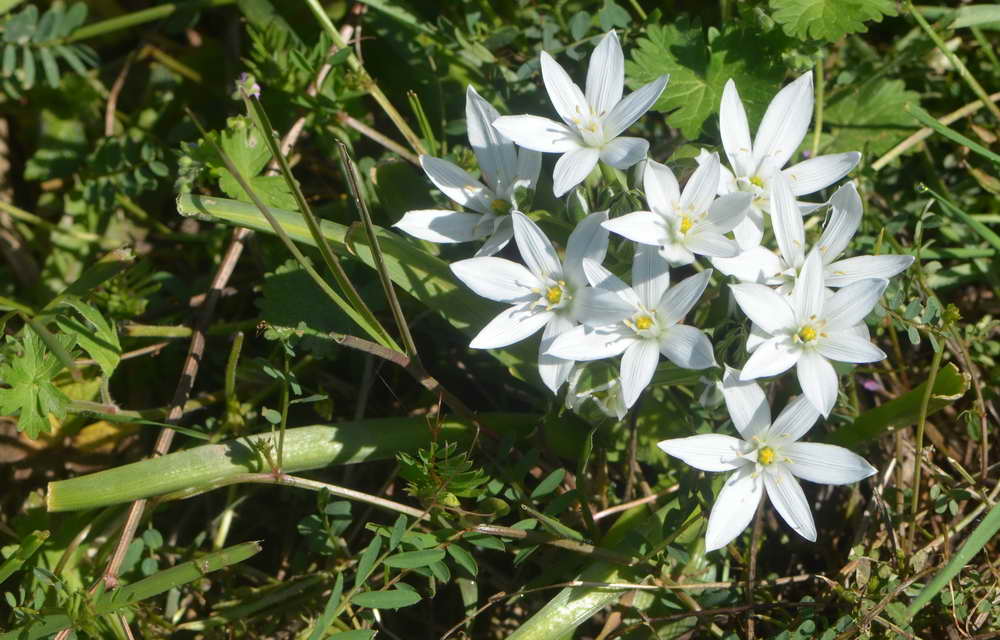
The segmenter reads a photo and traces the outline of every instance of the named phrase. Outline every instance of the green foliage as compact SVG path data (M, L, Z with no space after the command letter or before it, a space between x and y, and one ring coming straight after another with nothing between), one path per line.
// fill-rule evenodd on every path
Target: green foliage
M809 39L835 41L848 34L868 31L864 23L870 21L881 22L884 16L898 16L894 0L769 0L774 20L781 24L786 33L804 40Z
M86 2L75 2L67 8L64 2L56 1L40 16L38 7L32 3L19 12L6 16L0 23L3 50L0 56L0 85L9 96L19 98L23 92L34 88L41 76L50 87L60 87L62 71L60 62L69 66L76 74L86 74L88 69L98 64L97 53L85 44L65 42L67 38L86 21L88 10Z
M4 347L8 357L0 366L0 379L11 388L0 390L0 412L18 416L18 428L31 438L36 438L51 430L50 416L56 419L64 418L70 400L52 381L63 368L58 358L46 350L42 341L33 330L25 329L20 340L7 336L7 343ZM67 351L72 347L73 339L65 336L60 338L60 342Z
M421 449L415 456L405 453L399 454L400 476L408 481L406 492L429 505L442 505L446 507L459 507L459 497L473 497L480 494L480 487L488 481L488 477L482 469L476 467L466 451L459 451L457 443L447 442L442 445L434 441L428 449Z
M825 152L839 152L859 148L876 155L886 152L895 144L910 134L915 127L913 120L906 112L907 105L918 105L920 95L906 89L903 81L874 77L860 83L854 83L831 95L825 118L831 130L831 136L825 137L822 146Z

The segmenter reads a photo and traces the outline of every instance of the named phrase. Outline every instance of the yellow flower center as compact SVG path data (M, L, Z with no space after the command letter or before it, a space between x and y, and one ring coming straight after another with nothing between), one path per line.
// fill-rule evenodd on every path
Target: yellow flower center
M553 286L548 288L545 295L546 299L550 304L554 305L558 304L561 300L563 293L561 286Z
M764 184L762 179L758 176L755 175L749 179L750 183L759 188L763 188Z
M638 317L635 321L635 325L638 330L646 330L653 326L654 323L653 318L648 315L643 315Z
M758 452L757 461L762 464L766 466L772 464L774 460L775 456L775 452L772 448L768 447L762 447Z
M804 342L810 342L816 339L817 335L816 330L810 326L806 326L801 328L797 335L800 340Z
M690 217L686 216L682 216L679 228L681 233L686 233L693 227L693 222Z

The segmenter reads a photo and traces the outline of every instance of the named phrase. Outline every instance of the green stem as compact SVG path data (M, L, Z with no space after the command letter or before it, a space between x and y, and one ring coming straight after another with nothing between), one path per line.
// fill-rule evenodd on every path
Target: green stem
M813 139L812 144L811 157L815 157L818 155L824 116L825 94L825 83L824 62L822 58L816 62L815 68L816 92Z
M134 27L146 23L166 18L179 11L200 9L234 4L237 0L193 0L188 2L178 3L166 3L154 7L86 25L77 30L64 40L63 44L71 43Z
M290 402L290 382L289 378L291 374L289 364L289 359L287 350L283 350L283 374L281 398L281 416L277 449L277 471L282 470L285 437L287 426L287 421Z
M933 393L934 383L939 370L944 350L940 347L933 355L925 391L921 400L920 410L916 428L915 458L911 506L911 521L908 536L908 548L912 550L916 527L916 519L920 501L920 490L922 463L922 457L924 433L930 400Z

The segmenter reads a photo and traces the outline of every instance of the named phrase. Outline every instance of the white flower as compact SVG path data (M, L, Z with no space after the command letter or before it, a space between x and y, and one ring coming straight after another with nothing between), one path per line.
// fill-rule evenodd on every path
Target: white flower
M825 155L809 159L782 170L804 139L812 118L814 99L811 72L807 72L778 92L769 104L752 144L747 117L734 82L730 79L725 85L720 108L720 130L722 142L733 173L724 170L719 190L721 194L739 190L753 194L754 200L748 216L735 230L736 239L744 249L760 244L763 232L763 214L770 212L770 185L775 175L780 173L788 179L794 196L810 194L825 188L843 177L855 167L861 156L856 152ZM807 208L815 208L813 203L801 203Z
M456 262L450 265L455 275L480 296L512 305L487 324L470 343L470 347L479 349L502 348L526 338L545 327L539 351L539 373L544 383L554 392L565 382L573 363L547 354L546 350L555 338L575 325L581 294L587 284L582 265L583 259L603 260L607 249L608 233L600 224L607 219L607 212L593 213L578 224L568 239L565 262L561 262L553 246L541 230L526 216L516 211L511 214L514 238L527 268L510 260L494 257L477 257ZM600 295L587 297L599 299Z
M584 268L593 288L588 290L581 302L580 320L585 326L576 327L557 337L547 352L557 357L580 361L608 358L622 354L620 375L625 407L631 407L652 379L661 354L678 366L688 369L704 369L715 365L711 342L700 329L680 323L701 296L708 283L712 270L704 271L670 287L668 266L654 246L636 245L632 274L634 288L627 285L595 261L583 260ZM603 292L613 292L615 296L606 296Z
M425 155L420 156L420 164L432 182L450 199L475 213L446 210L416 210L407 212L394 226L413 236L435 243L456 243L482 239L487 240L475 255L484 256L493 255L508 243L513 234L509 211L527 206L528 202L517 202L518 194L533 192L541 167L541 153L526 149L516 150L515 145L492 126L499 113L469 85L466 96L466 113L469 142L477 158L482 175L482 183L451 162Z
M723 235L742 221L750 204L751 196L745 193L731 193L715 199L720 172L720 162L717 154L711 154L710 158L701 164L690 177L682 193L672 171L667 166L648 159L644 171L644 188L650 211L633 212L604 223L606 228L635 242L659 246L661 254L673 267L693 263L696 254L714 257L731 258L739 254L739 244Z
M541 117L528 115L500 117L492 124L520 146L538 151L563 154L556 163L553 176L555 197L560 197L582 181L601 160L614 168L625 169L645 158L649 143L637 137L618 137L655 103L666 85L669 76L663 76L637 90L623 99L624 75L624 57L616 32L610 31L603 38L591 55L584 94L563 69L547 52L541 52L541 65L543 80L551 101L563 123Z
M748 380L780 374L795 365L802 392L822 415L828 416L837 400L838 377L830 361L864 363L882 360L887 356L868 340L859 335L855 327L862 322L878 301L889 282L882 279L864 279L844 287L829 297L823 284L823 266L819 249L812 249L794 285L791 296L785 296L764 285L750 283L730 285L736 301L746 315L754 322L761 333L758 344L742 370L741 379Z
M740 438L718 434L706 434L662 441L657 445L665 452L703 471L733 471L723 486L710 513L705 541L706 551L722 548L742 532L751 521L765 491L775 508L788 525L807 540L815 541L817 536L813 517L807 500L796 478L823 484L840 485L854 483L877 472L867 461L845 448L826 444L797 442L816 421L818 415L811 403L801 396L791 401L772 423L768 404L762 389L754 382L740 382L740 371L727 367L723 383L725 401Z
M712 264L724 274L733 276L744 282L755 282L778 287L781 293L790 294L795 279L805 260L805 229L788 182L783 176L772 182L771 215L779 251L775 253L762 246L750 248L731 258L725 257L712 260ZM888 279L906 269L914 260L913 256L899 255L860 256L838 260L858 229L862 216L862 203L854 182L849 182L838 189L830 199L831 210L830 218L816 247L819 251L824 265L824 287L840 288L864 279L875 278Z

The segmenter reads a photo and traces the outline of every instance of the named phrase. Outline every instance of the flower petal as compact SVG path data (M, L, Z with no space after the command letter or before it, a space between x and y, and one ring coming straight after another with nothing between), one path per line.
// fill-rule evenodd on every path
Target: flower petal
M775 338L772 338L760 344L753 352L745 364L740 374L740 379L745 381L763 377L773 376L782 373L792 367L800 358L802 350L795 348L785 336Z
M706 160L700 163L688 180L683 190L680 201L680 206L682 210L696 214L700 214L708 209L716 195L718 189L720 172L720 163L717 153L712 153Z
M596 148L582 147L563 154L558 160L555 166L553 176L553 189L555 197L560 197L584 180L590 172L596 166L601 154Z
M632 267L632 284L639 301L646 308L652 310L657 306L665 291L669 288L670 278L668 264L665 259L661 256L657 247L643 244L636 244L634 253Z
M601 225L607 221L608 211L593 212L579 222L569 237L566 246L563 273L576 287L584 287L588 283L583 270L582 262L585 258L600 264L604 259L607 251L609 234L607 229Z
M469 344L470 348L481 349L501 348L517 342L530 336L547 324L554 314L530 302L511 307L503 311L486 325Z
M666 86L669 79L669 75L664 75L638 89L619 101L603 119L604 134L607 140L615 138L629 127L655 103Z
M557 393L559 389L568 377L573 366L573 360L559 358L546 352L557 337L572 329L576 325L568 318L559 314L555 314L545 327L539 347L538 366L540 376L543 382L553 393Z
M727 435L711 433L672 439L663 440L656 445L668 455L678 458L690 466L703 471L717 472L735 470L750 464L742 455L748 447L743 440Z
M844 251L855 233L860 223L862 215L862 204L854 183L848 183L836 191L831 198L832 213L820 239L816 246L822 254L824 264L830 264Z
M836 403L839 385L837 374L828 360L814 350L803 350L797 364L796 372L802 391L812 404L823 416L827 417ZM759 348L754 355L760 352Z
M801 325L811 323L822 314L827 291L823 284L824 268L820 254L817 249L813 249L809 254L795 282L792 292L791 303L797 317L797 323Z
M535 189L541 169L542 157L540 152L526 148L521 148L517 153L514 188L522 187L531 191ZM514 203L514 194L512 191L510 201L517 207L526 207L527 203Z
M749 524L753 518L759 505L764 488L763 478L753 472L753 465L746 465L731 474L717 497L710 514L705 539L705 548L706 552L722 548L738 536Z
M461 168L448 161L425 155L420 155L420 164L431 181L449 198L462 206L484 214L492 213L491 207L492 201L496 198L493 192Z
M766 157L770 157L778 168L783 167L801 143L808 129L812 116L814 98L811 72L807 72L785 87L772 99L760 124L753 145L753 156L756 164Z
M821 355L832 361L855 363L865 363L881 361L887 357L883 351L874 345L870 341L859 336L852 330L828 332L817 340L817 349Z
M612 30L605 35L590 56L586 85L586 99L590 106L599 114L610 112L615 105L622 99L624 82L624 56L616 33Z
M466 93L466 116L469 142L475 154L485 181L498 195L508 192L516 177L517 154L513 142L502 134L491 125L500 116L494 107L477 93L470 84Z
M620 216L607 221L602 225L607 229L637 243L653 245L661 245L671 241L671 234L663 217L656 213L649 211L639 211Z
M635 313L635 306L625 301L621 295L610 290L599 287L586 287L578 292L573 308L574 317L585 325L593 327L599 327L616 324Z
M678 267L690 264L695 261L695 254L674 238L659 247L660 255L673 267Z
M743 250L747 250L760 245L763 237L764 223L763 212L756 206L752 204L750 208L747 212L746 216L733 230L735 239Z
M731 258L714 258L711 264L723 274L735 277L742 282L774 285L780 283L780 275L787 267L778 255L762 246L758 246L742 252Z
M447 210L417 210L407 212L394 226L410 235L428 241L438 243L454 243L470 241L478 238L477 226L483 219L483 215Z
M888 284L888 280L876 279L864 279L842 288L827 300L824 306L824 316L827 322L828 329L832 332L845 330L862 322L878 302Z
M715 200L709 207L707 221L716 232L723 233L731 231L746 217L752 198L751 194L743 192L726 194Z
M806 396L798 396L790 401L774 421L768 433L769 436L775 436L783 438L786 443L795 442L808 432L816 422L819 417L819 413Z
M769 405L762 389L755 381L740 381L740 371L727 365L723 377L722 391L728 411L736 428L744 440L748 440L769 427L771 422Z
M666 291L661 297L656 309L659 321L663 327L669 327L680 322L694 306L701 297L713 272L711 269L707 269L681 281Z
M572 126L574 119L578 119L589 115L590 108L584 95L579 88L570 78L562 66L553 59L547 52L543 51L541 55L541 68L544 85L552 103L557 112L566 124Z
M705 333L700 329L686 325L679 324L668 328L659 340L660 353L681 368L697 370L716 366L712 345Z
M601 265L589 259L583 259L583 268L589 283L594 287L601 288L614 293L627 303L633 307L637 307L640 303L639 299L634 290L612 273Z
M787 524L800 535L810 541L814 542L817 536L814 520L809 506L801 487L796 479L786 467L779 465L775 465L762 475L768 496L772 504Z
M492 256L504 248L510 241L513 237L513 226L509 216L505 216L496 223L493 233L489 237L475 254L475 257Z
M676 178L670 167L650 159L645 163L643 178L643 186L648 205L652 210L663 216L671 216L679 204L680 198L680 189Z
M530 218L517 211L511 213L515 239L522 258L531 272L540 277L550 277L562 275L562 266L555 250L551 243L538 226Z
M547 352L554 356L577 361L589 361L614 357L622 353L636 339L625 336L614 327L589 328L582 326L578 326L559 335L549 346Z
M521 147L539 152L552 153L565 153L581 147L582 142L577 133L565 125L546 118L530 115L520 115L516 116L502 116L493 122L494 128Z
M533 291L541 286L538 278L522 265L506 259L493 257L476 257L455 262L450 265L452 272L467 286L480 296L501 302L523 302L534 296Z
M745 110L733 80L729 79L725 85L720 106L719 117L719 124L722 143L731 167L737 173L742 176L748 176L751 170L752 148L748 122Z
M731 258L739 254L739 245L734 241L714 231L706 230L689 233L685 239L685 244L688 249L697 254L710 257Z
M783 171L784 176L788 179L793 194L799 196L814 193L836 182L848 174L857 165L862 155L857 152L847 152L820 156L802 161Z
M796 319L792 309L787 299L766 286L753 283L730 285L733 296L743 312L748 318L770 334L774 334L794 328Z
M825 274L825 284L829 287L843 287L854 284L865 279L887 279L907 269L914 262L914 257L906 255L879 255L877 256L858 256L837 261L827 266Z
M770 181L770 209L775 238L782 256L790 266L797 268L802 265L805 255L805 234L802 215L785 179L779 173Z
M847 449L839 446L817 443L796 443L786 446L781 452L792 460L786 463L788 469L793 475L811 482L833 485L842 485L857 482L876 473L876 469L862 457Z
M659 361L660 355L657 341L652 339L645 339L632 342L625 351L622 359L620 372L622 383L623 398L626 406L631 407L635 402L652 379Z
M636 164L645 158L648 151L649 145L646 140L634 137L618 137L605 144L600 151L600 159L606 164L615 168L624 170Z

